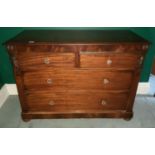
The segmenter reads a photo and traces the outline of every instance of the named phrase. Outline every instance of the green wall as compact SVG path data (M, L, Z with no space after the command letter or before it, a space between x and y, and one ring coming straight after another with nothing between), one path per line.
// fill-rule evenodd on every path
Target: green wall
M99 30L99 29L103 30L108 29L121 29L119 30L125 29L129 29L140 35L145 38L149 40L152 44L147 55L145 60L143 69L141 77L141 82L148 81L148 80L150 73L151 68L155 49L155 28L136 28L122 27L112 28L114 27L108 28L101 28L103 27L93 28L89 27L85 28L81 27L82 28L73 27L75 28L66 27L68 28L62 27L57 27L59 28L54 27L50 28L34 28L28 27L30 28L19 27L16 27L12 28L0 28L0 87L5 83L15 83L14 77L13 75L12 66L10 62L9 57L4 46L1 44L3 43L7 40L13 37L22 31L26 29L55 29L53 30L60 29L82 29L95 29Z

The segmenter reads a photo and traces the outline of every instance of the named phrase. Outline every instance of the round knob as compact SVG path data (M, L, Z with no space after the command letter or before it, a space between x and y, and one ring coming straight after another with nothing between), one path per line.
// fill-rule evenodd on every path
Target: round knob
M52 79L47 79L47 84L52 84Z
M108 79L104 79L103 82L104 84L108 84L110 81Z
M107 65L111 65L112 64L112 60L110 59L107 60Z
M44 63L46 64L50 64L50 59L48 58L44 58Z
M48 104L51 106L55 105L55 102L54 101L50 101Z
M107 101L103 100L102 99L101 105L105 106L106 104L107 106Z

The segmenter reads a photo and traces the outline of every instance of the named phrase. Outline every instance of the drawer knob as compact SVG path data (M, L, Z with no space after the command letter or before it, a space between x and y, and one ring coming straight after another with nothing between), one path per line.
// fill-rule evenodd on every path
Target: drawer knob
M106 104L107 106L107 101L103 100L102 99L101 105L105 106Z
M47 79L47 84L52 84L52 79L48 78L50 79Z
M112 60L110 59L107 60L107 65L111 65L112 64Z
M104 79L103 82L103 84L108 84L110 81L108 79Z
M54 101L50 101L48 104L51 106L55 105L55 102Z
M49 58L44 58L44 63L46 64L50 64L50 62Z

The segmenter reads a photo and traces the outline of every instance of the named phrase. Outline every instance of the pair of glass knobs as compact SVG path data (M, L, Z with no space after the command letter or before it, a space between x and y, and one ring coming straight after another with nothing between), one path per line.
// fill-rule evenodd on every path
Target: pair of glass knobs
M109 80L105 78L104 80L103 78L103 84L107 84L111 82ZM47 79L47 84L52 84L53 83L52 79L48 78L50 79Z
M48 58L44 58L44 63L46 64L50 64L50 59ZM107 65L111 65L112 64L112 60L110 59L107 60Z
M101 103L102 106L104 106L108 104L106 100L102 100ZM48 104L51 106L54 106L56 103L54 101L50 101Z

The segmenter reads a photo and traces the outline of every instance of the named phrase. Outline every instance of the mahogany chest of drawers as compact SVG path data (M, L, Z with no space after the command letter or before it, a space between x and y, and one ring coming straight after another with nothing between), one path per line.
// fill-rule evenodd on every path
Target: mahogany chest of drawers
M34 30L32 31L28 30L21 33L14 38L5 43L6 45L13 64L14 72L22 110L22 116L23 120L27 121L31 119L44 118L94 118L98 117L105 118L118 118L131 119L133 115L133 111L132 110L143 61L149 45L148 41L147 41L130 31L100 30L67 30Z

